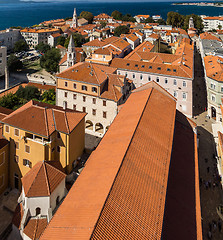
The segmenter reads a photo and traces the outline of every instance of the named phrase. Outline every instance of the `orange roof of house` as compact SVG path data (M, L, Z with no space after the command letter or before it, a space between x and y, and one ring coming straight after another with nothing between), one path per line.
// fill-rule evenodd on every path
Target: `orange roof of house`
M111 17L107 14L106 13L102 13L94 17L94 19L103 18L108 18L106 19L111 18L113 17Z
M99 48L95 50L94 53L95 54L108 55L112 54L111 53L108 48Z
M56 48L66 50L66 48L61 45L57 45Z
M119 37L124 38L126 38L134 42L139 39L138 38L135 34L131 33L133 34L123 34Z
M200 39L213 40L220 41L221 43L221 39L220 39L216 36L208 32L205 32L199 35Z
M62 36L61 35L60 33L57 33L50 35L55 38L58 37Z
M83 171L73 186L62 204L54 216L41 237L41 240L64 239L161 239L163 234L171 240L171 232L167 229L173 229L174 239L186 240L191 239L202 239L200 204L199 199L199 186L198 173L196 136L191 128L184 123L177 128L180 132L175 140L176 128L176 103L173 97L154 83L154 87L141 90L137 89L130 96L122 108L97 148L90 157ZM178 155L184 146L186 144L184 151L191 150L190 154ZM180 156L181 162L185 167L181 167L177 161ZM187 199L191 207L185 206L185 199ZM172 164L172 159L177 166L177 170ZM179 171L183 173L184 178L180 177ZM178 146L173 150L173 144ZM189 130L190 135L184 133ZM175 230L175 221L178 228ZM181 214L179 219L178 210ZM180 181L181 185L175 179Z
M142 18L141 17L145 18L149 18L151 16L149 15L137 15L136 17Z
M204 57L205 69L207 77L208 77L217 81L223 81L223 58L217 56L209 55L211 56L206 56Z
M81 62L83 63L78 63L71 67L58 74L57 73L57 78L60 78L74 80L89 83L101 85L107 78L107 73L114 73L116 70L116 68L112 68L107 66L97 64L86 62Z
M66 174L60 170L59 171L56 167L52 166L50 160L49 162L43 161L39 161L35 166L31 168L27 174L21 179L24 192L26 197L37 197L50 196L56 188L66 176Z
M4 124L7 124L17 128L22 129L45 137L49 137L54 131L64 132L62 133L69 134L74 129L85 116L87 114L67 109L65 110L61 107L56 106L32 100L27 103L4 118L0 121Z
M32 240L38 240L45 229L47 225L47 219L45 218L30 218L28 222L23 231L23 233L27 236Z
M55 28L41 29L36 29L26 28L22 30L19 32L30 33L41 33L54 32L58 32L59 30Z

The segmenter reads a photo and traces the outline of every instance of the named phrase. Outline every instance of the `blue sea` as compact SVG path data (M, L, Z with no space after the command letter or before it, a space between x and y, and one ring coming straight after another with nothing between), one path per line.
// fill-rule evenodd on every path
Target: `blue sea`
M11 26L20 26L25 27L34 25L46 20L62 18L71 17L73 13L73 9L76 8L79 15L81 11L89 11L96 15L103 12L109 14L111 14L113 10L118 10L124 14L129 13L134 16L138 14L161 15L165 20L169 11L175 11L185 15L193 13L200 15L205 15L214 16L223 15L223 7L213 7L191 6L181 6L171 5L171 2L102 2L76 2L78 1L70 2L20 2L17 0L0 0L0 30L6 29Z

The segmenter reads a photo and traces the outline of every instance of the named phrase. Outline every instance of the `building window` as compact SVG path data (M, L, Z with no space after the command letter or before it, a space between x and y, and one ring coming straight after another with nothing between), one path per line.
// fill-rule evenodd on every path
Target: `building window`
M14 129L14 134L15 136L19 136L19 129Z
M82 90L87 91L87 86L83 85L82 86Z
M73 110L76 110L76 105L74 104L73 106Z
M73 99L76 100L77 98L77 94L73 94Z
M95 117L96 113L96 109L92 109L92 115L94 115Z
M31 162L28 160L27 159L23 159L23 165L31 168Z
M30 153L30 146L26 145L25 146L25 151L26 153Z
M211 99L214 103L216 101L216 97L213 95L212 94Z
M103 100L103 106L106 106L106 102L107 101Z
M83 112L86 113L86 107L83 107Z
M63 103L63 108L66 109L67 107L67 102L65 100Z
M183 81L183 87L186 87L186 81Z
M83 96L83 102L86 102L86 98L87 97Z
M107 118L107 112L104 112L103 110L103 118Z
M96 87L92 87L92 92L98 93L97 92L97 88Z
M187 98L187 94L183 92L182 95L183 100L186 100Z
M64 92L64 97L67 97L68 94L66 93L68 92Z
M57 152L60 153L61 149L60 150L60 146L57 146Z
M174 91L173 94L174 97L177 97L177 91Z
M135 78L135 74L132 75L133 79Z
M223 85L221 88L221 92L223 92Z
M93 104L96 104L96 98L93 98L92 101Z
M151 81L151 76L148 76L148 81Z
M143 75L141 73L140 78L141 81L143 79Z
M61 137L60 132L57 132L57 138L60 139Z
M125 76L128 77L128 73L126 71Z
M173 81L174 86L175 85L177 85L177 82L175 78Z
M9 132L9 126L6 125L5 128L5 130L8 134Z
M168 79L166 77L165 79L165 84L169 83L168 82Z
M16 149L19 149L19 142L15 142L15 145Z
M75 82L73 85L74 90L75 89L76 89L77 86Z
M159 77L157 77L156 80L156 82L159 82Z
M64 82L66 88L68 85L68 83L66 82Z
M19 163L19 156L15 155L15 158L14 159L16 163Z

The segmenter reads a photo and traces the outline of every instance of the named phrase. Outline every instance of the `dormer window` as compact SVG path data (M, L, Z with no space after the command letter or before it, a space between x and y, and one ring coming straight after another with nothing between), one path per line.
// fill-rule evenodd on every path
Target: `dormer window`
M82 86L82 90L87 91L87 86L83 85Z
M92 87L92 92L97 93L97 88L96 87Z

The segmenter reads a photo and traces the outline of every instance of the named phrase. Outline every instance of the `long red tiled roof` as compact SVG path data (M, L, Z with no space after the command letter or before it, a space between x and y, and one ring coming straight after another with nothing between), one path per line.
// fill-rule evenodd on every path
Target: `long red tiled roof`
M161 237L166 192L174 129L176 102L171 98L155 89L146 89L148 90L132 94L120 112L111 126L95 152L91 156L85 168L70 191L66 199L57 212L48 226L41 239L111 239L152 239Z
M32 100L27 103L7 116L1 120L2 123L10 125L42 136L49 137L55 130L68 134L74 129L85 116L87 114L67 109L65 110L61 107L56 106L36 101Z
M44 161L40 161L21 179L24 192L26 197L39 197L50 196L56 188L66 176L66 174L60 170L59 170L55 167L51 165L50 161L48 162Z

